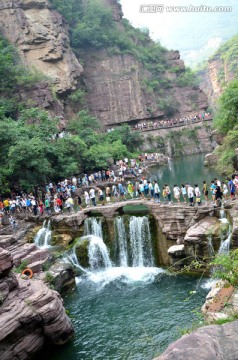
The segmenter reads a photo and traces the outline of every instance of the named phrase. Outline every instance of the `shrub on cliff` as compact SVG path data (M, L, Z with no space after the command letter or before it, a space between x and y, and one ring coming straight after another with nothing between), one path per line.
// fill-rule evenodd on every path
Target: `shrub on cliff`
M215 270L213 273L213 277L228 281L230 284L236 287L238 286L238 250L233 250L235 251L231 251L227 254L223 254L217 255L213 262L212 263L213 267L215 264Z

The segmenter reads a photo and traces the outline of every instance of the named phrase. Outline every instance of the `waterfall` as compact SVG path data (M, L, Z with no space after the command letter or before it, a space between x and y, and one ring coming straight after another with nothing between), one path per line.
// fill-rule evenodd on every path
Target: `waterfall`
M128 265L128 256L127 241L127 237L123 219L122 217L117 217L115 220L115 228L117 236L117 240L119 251L119 266L122 267L127 267Z
M45 219L42 226L42 227L37 233L34 239L34 242L38 247L45 248L49 247L51 242L51 238L52 232L50 228L51 228L51 223L49 219L48 224Z
M84 234L85 236L89 235L93 235L100 238L103 238L102 231L102 224L101 219L91 218L87 218L84 223L85 228L84 229Z
M88 256L90 268L90 270L97 270L101 268L106 268L104 269L110 268L112 267L112 263L109 256L108 250L105 244L102 239L96 236L92 235L88 235L79 239L79 241L75 244L73 248L66 253L65 260L69 260L72 265L81 270L87 273L89 272L83 268L80 264L77 257L76 250L77 246L79 242L88 241Z
M88 252L90 268L93 270L103 267L108 268L112 267L112 265L111 261L109 257L108 249L103 241L102 227L102 223L101 219L91 218L87 218L85 221L85 227L84 236L88 236L89 242Z
M132 267L152 267L154 264L152 252L152 246L151 237L148 218L146 216L138 217L132 216L130 219L130 242L132 258Z
M168 165L170 172L172 169L172 162L171 158L168 157Z
M226 214L224 209L224 205L222 205L220 211L220 216L219 221L220 219L221 223L228 223L228 221L226 217Z
M150 283L154 281L155 277L158 273L163 272L163 270L152 266L154 266L152 251L152 244L148 218L146 216L142 217L131 216L129 224L129 234L127 234L123 217L117 217L114 222L115 232L115 240L117 251L116 251L118 267L111 261L108 249L101 236L94 235L97 234L102 234L102 227L101 220L98 221L96 218L90 218L85 220L85 232L86 236L80 238L71 250L67 252L64 261L68 261L76 267L85 273L86 277L82 281L86 280L98 285L101 288L110 283L116 281L120 281L124 283L128 283L140 281ZM83 260L80 260L80 256L86 251L88 257L84 265L80 264ZM82 251L80 248L80 242L82 242Z
M218 253L221 254L225 254L229 253L231 240L232 234L232 228L230 225L229 230L227 236L227 237L224 241L224 238L221 238L221 242L220 247Z
M108 250L102 238L93 235L89 235L89 244L88 251L90 268L94 270L104 267L105 268L110 268L112 267L112 263L109 257L109 255Z
M207 237L208 243L207 241L208 251L209 257L213 257L215 254L214 248L213 247L212 238L212 234L208 234Z

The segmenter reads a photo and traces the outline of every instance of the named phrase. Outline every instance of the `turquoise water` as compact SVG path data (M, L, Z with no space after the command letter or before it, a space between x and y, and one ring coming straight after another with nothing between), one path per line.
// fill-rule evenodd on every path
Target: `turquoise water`
M58 360L151 360L162 352L170 343L181 335L181 331L192 326L197 319L195 312L201 308L208 290L201 287L198 278L179 276L169 276L161 269L148 269L147 274L144 268L110 268L104 272L92 274L86 277L78 278L76 290L64 298L65 305L71 317L75 330L75 336L74 340L62 348L44 354L44 359ZM167 183L171 186L189 182L193 185L197 183L201 186L203 180L209 182L217 176L216 172L203 166L204 158L201 154L176 160L169 166L159 167L151 169L151 180L157 178L160 185ZM191 291L196 292L191 295Z
M150 175L151 180L158 180L158 184L162 186L167 183L172 187L176 184L180 187L182 183L183 184L189 183L193 186L194 184L198 184L202 190L202 184L205 179L208 185L216 177L220 178L215 170L211 168L203 166L204 158L204 154L198 154L180 158L175 160L172 160L170 165L155 167L149 169Z
M199 280L195 278L182 276L170 276L163 274L159 274L159 279L149 283L133 282L129 283L122 278L108 284L102 288L99 284L84 280L80 281L75 291L65 297L65 306L69 311L75 330L75 337L74 341L62 348L48 355L47 359L56 360L130 360L151 360L165 349L169 343L179 337L183 329L190 327L197 318L194 311L199 310L208 291L198 286L196 294L190 295L190 292L195 290Z

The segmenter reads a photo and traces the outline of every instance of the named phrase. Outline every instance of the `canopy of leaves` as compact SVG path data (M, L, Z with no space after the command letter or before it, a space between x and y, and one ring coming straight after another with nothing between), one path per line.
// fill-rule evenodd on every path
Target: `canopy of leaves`
M218 129L222 134L226 134L235 127L238 123L238 80L236 79L231 82L227 87L219 99L218 105L218 109L215 115L214 122L214 127Z
M0 118L0 137L1 141L0 156L1 167L0 170L0 186L2 191L7 191L9 188L19 186L25 190L29 190L36 186L43 184L50 179L54 181L77 174L83 171L104 168L108 168L108 161L116 161L127 156L132 156L130 150L134 150L135 145L140 143L137 134L131 133L129 126L124 126L109 133L104 134L97 132L98 126L97 120L89 115L87 111L81 111L76 119L69 123L67 130L72 129L62 138L54 138L57 131L57 118L52 118L46 111L34 108L22 111L18 121L2 116ZM86 119L89 120L87 128L86 124Z

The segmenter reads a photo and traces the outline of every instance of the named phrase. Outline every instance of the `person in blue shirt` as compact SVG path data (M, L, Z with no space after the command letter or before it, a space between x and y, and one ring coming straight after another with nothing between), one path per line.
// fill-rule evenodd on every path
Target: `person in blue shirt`
M233 181L235 176L233 175L232 174L232 179L229 179L228 186L230 190L230 195L231 199L234 199L235 197L236 188L234 183Z
M118 185L118 189L120 198L124 198L122 199L126 200L125 195L125 191L121 182L119 182Z
M215 201L215 192L216 186L213 180L212 182L211 180L211 184L210 188L212 195L212 199L214 203Z

